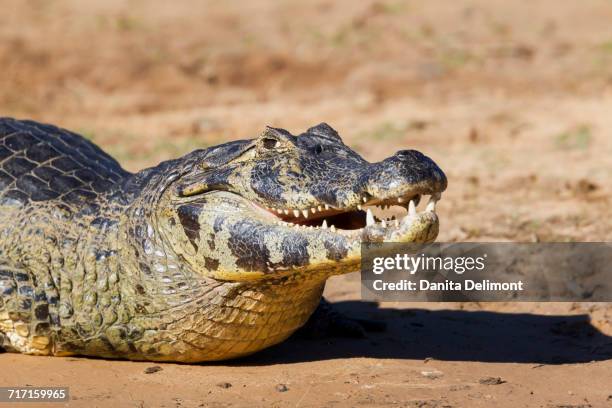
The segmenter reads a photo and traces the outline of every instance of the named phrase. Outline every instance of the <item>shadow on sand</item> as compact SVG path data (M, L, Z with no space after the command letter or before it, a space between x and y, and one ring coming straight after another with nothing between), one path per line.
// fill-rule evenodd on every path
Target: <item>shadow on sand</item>
M607 336L592 326L588 315L544 315L452 310L431 311L423 309L380 309L372 302L348 301L333 304L342 312L349 316L358 316L386 322L389 328L383 333L370 333L367 339L342 339L306 340L295 336L281 344L230 364L243 365L266 365L356 357L366 357L386 359L424 359L430 357L438 360L548 364L580 363L612 359L612 337Z

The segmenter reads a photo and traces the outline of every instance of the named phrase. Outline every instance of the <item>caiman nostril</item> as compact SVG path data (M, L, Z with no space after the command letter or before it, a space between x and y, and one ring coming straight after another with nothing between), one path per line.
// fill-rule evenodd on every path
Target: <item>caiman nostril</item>
M423 154L415 150L401 150L396 153L396 156L402 159L404 159L421 160L424 156Z

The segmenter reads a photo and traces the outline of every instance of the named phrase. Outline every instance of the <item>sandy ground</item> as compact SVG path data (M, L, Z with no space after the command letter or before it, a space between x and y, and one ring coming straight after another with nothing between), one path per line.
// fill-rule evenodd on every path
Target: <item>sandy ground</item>
M280 126L296 133L324 120L336 128L348 143L370 160L379 160L402 148L416 148L433 158L447 172L449 187L438 207L442 222L439 241L612 241L612 114L612 3L606 1L563 2L534 0L528 2L482 1L254 1L249 2L4 0L0 28L0 114L51 122L87 135L133 171L202 147L233 139L256 136L266 125ZM363 340L304 341L297 338L244 360L212 365L161 365L162 370L149 374L144 371L155 364L68 358L40 358L0 354L0 385L71 386L71 407L328 406L489 407L612 407L612 309L603 304L371 304L359 301L359 282L355 274L332 279L326 293L345 313L387 321L390 330Z

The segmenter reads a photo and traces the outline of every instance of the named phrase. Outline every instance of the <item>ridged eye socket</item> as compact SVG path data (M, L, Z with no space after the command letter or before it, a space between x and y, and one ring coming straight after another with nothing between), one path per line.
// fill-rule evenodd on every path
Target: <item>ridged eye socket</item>
M266 149L271 150L276 148L279 147L280 143L278 140L271 138L264 138L262 142L263 147Z

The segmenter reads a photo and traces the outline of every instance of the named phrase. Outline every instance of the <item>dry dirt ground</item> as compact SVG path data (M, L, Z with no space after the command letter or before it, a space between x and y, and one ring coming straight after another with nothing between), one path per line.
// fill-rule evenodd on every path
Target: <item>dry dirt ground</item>
M131 171L209 144L256 135L268 124L298 132L323 120L336 128L348 143L370 160L378 160L404 147L415 148L432 157L446 171L450 185L438 208L442 221L439 241L612 241L612 3L608 0L573 2L543 1L439 1L259 0L250 2L105 0L3 0L0 30L0 114L51 122L82 133L116 156ZM603 304L370 304L359 301L359 278L348 275L332 279L326 293L346 313L388 321L389 330L365 340L304 341L295 339L241 361L191 366L163 364L161 372L144 373L152 364L72 358L42 358L0 354L0 385L71 386L71 407L330 406L485 407L612 407L612 309Z

